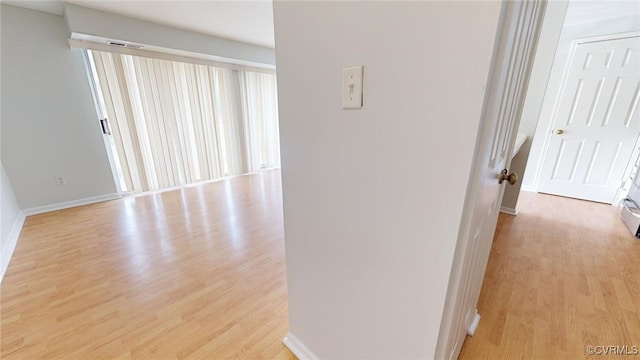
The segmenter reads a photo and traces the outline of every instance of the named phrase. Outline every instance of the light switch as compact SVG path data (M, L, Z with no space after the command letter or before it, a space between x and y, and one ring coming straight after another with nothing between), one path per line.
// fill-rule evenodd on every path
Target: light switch
M343 68L343 86L342 103L343 109L349 109L362 108L363 104L363 66L354 66L350 67Z

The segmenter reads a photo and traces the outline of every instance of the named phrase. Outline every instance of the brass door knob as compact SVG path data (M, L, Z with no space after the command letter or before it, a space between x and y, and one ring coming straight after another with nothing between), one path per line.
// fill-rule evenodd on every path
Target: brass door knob
M518 176L517 173L513 172L512 171L509 175L507 169L503 169L500 175L499 180L499 184L502 184L506 179L510 185L512 185L516 184L518 180Z
M555 129L555 133L559 135L563 134L565 132L561 129L557 129L556 131Z

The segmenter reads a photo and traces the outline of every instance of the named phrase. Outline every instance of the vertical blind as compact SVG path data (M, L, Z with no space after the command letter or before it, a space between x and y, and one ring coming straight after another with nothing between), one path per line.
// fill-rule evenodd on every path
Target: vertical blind
M126 191L149 191L251 172L280 166L276 80L273 74L218 68L210 66L88 50L111 127L116 157Z

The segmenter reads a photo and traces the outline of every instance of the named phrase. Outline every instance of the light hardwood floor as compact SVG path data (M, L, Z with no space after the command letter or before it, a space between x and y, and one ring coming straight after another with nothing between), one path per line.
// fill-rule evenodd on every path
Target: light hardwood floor
M588 355L587 346L628 346L625 352L634 353L632 346L640 347L640 240L634 239L619 219L619 209L612 206L541 194L523 193L518 207L520 212L516 217L501 213L478 306L482 318L474 337L467 337L459 359L617 359L638 359L640 355Z
M296 359L280 342L287 332L287 309L280 181L280 173L274 171L170 192L123 199L29 217L1 288L1 359L182 359ZM517 218L501 214L480 300L481 323L474 337L466 339L460 359L586 359L586 345L640 346L640 240L633 239L619 221L618 210L610 206L545 195L523 193Z
M274 171L169 192L123 199L28 217L25 224L16 250L1 287L1 359L186 359L296 359L282 343L288 326L280 179L280 172Z

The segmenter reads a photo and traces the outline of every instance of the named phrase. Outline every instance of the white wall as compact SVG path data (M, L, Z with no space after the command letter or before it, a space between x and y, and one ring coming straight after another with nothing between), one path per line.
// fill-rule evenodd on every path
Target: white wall
M1 236L0 241L1 252L0 273L0 281L1 281L7 268L9 262L17 241L24 217L20 210L10 182L6 175L4 168L0 161L0 201L1 205L0 210L0 232Z
M1 142L3 163L21 209L25 209L115 193L116 189L101 134L80 50L70 49L67 44L68 35L63 17L6 5L2 5L1 17L2 127ZM66 176L67 186L56 186L55 176Z
M464 202L500 10L500 2L274 2L282 158L282 168L289 299L290 333L320 358L433 358L436 344ZM341 110L342 67L364 64L364 107L360 110Z
M570 1L566 16L569 21L562 29L549 80L537 123L536 129L531 147L526 170L522 185L522 189L537 191L537 183L544 156L552 129L552 116L554 104L560 90L563 73L569 59L571 44L574 39L635 31L640 31L640 7L637 2L614 2L600 1L596 2L578 1ZM616 4L622 6L625 16L611 17L615 16L605 9L615 9ZM635 9L634 14L629 11Z

